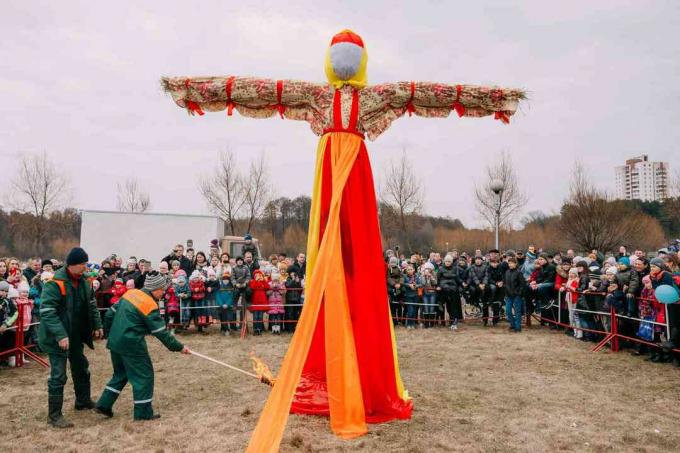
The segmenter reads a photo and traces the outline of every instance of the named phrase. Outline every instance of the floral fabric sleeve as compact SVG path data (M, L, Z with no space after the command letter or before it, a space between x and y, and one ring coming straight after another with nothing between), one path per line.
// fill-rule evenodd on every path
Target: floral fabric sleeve
M361 92L361 122L370 140L374 139L388 128L393 121L407 113L425 117L447 117L453 109L459 116L478 117L492 115L506 123L517 109L519 101L526 98L523 90L471 85L454 85L426 82L395 82L366 87Z
M330 88L327 84L318 84L293 80L278 80L250 77L225 76L227 77L166 77L161 80L163 89L170 93L177 106L187 109L189 113L202 115L205 111L212 112L227 110L227 114L231 115L234 109L244 116L255 118L268 118L278 114L283 118L308 121L314 132L320 135L323 129L326 112L332 100Z

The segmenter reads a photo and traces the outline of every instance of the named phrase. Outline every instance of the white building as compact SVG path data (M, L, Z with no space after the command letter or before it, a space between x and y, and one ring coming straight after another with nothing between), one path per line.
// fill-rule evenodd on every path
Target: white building
M649 161L647 155L642 155L625 160L625 165L615 167L616 183L616 198L629 200L658 201L662 200L668 197L668 184L669 166L667 162L655 162Z

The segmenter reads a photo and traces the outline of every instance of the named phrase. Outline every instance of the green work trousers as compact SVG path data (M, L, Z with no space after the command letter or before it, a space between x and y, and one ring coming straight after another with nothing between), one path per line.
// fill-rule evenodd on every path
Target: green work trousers
M110 410L128 381L132 387L134 406L134 420L149 420L153 415L152 403L154 382L154 373L150 355L123 355L112 351L110 352L113 369L113 376L108 382L96 406Z
M85 404L91 400L89 363L83 351L83 344L78 341L73 341L69 349L68 353L49 353L50 371L50 375L48 379L48 395L55 397L63 397L64 387L67 381L67 376L66 367L67 361L70 363L71 373L74 385L74 389L76 400L76 404L80 403Z

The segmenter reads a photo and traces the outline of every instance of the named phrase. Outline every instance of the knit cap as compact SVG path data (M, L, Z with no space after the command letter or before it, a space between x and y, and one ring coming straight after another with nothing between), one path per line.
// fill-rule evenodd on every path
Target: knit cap
M4 291L8 292L10 288L10 286L8 282L4 281L0 281L0 291Z
M85 250L79 247L75 247L69 252L66 258L66 266L76 265L80 264L87 263L89 259L88 255Z
M152 292L159 289L165 289L167 284L167 280L163 275L159 274L147 274L144 285L144 289Z

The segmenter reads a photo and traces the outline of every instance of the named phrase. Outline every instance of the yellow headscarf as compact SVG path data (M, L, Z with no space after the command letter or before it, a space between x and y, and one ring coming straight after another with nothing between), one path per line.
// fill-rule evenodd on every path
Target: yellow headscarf
M359 90L367 85L367 51L360 36L349 29L345 29L333 37L326 53L325 62L325 72L328 80L337 90L348 84ZM358 45L362 48L362 56L359 68L355 75L350 80L341 80L335 73L332 66L330 56L330 49L332 45L341 42L349 42Z

